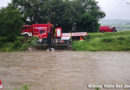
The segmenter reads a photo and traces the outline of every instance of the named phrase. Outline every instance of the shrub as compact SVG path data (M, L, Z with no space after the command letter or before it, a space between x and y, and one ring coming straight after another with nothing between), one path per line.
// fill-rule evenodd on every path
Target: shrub
M23 43L20 49L20 51L24 51L28 49L29 46L31 46L31 43Z
M18 41L15 41L13 45L13 49L17 49L21 47L22 43L20 40L16 40Z
M0 46L1 48L3 44L0 40Z

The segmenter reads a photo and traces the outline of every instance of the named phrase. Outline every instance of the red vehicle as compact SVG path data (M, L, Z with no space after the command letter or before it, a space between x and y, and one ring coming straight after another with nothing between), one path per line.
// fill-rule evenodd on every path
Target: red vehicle
M22 26L21 35L26 36L30 36L28 37L33 36L39 36L37 35L42 33L43 35L43 37L47 37L47 35L48 25L46 24L34 24L30 25L24 25ZM52 25L52 24L51 23L51 25Z
M98 31L103 32L117 32L116 28L115 27L107 26L100 26L100 30Z
M57 44L55 45L60 44L69 45L70 42L72 37L79 37L79 38L83 36L87 36L87 32L82 32L66 33L62 33L62 29L61 27L55 28L55 32L53 29L53 24L49 23L45 24L38 24L28 25L24 25L22 26L21 35L28 36L28 37L35 36L39 37L39 38L38 42L43 45L48 44L49 48L51 44Z

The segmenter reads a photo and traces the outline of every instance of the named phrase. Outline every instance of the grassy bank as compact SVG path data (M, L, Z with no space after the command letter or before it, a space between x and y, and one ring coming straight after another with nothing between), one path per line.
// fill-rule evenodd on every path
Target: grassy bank
M6 37L0 37L0 51L4 51L8 52L15 51L23 51L28 50L26 49L30 46L32 46L34 40L32 39L34 38L26 39L25 37L19 36L15 38L17 39L16 40L12 42L8 41L8 38Z
M119 32L113 33L114 32L102 33L88 33L89 37L91 38L83 41L77 41L73 42L72 47L73 45L74 50L81 51L130 51L130 31L121 31L123 32Z
M73 49L77 51L130 51L130 31L120 31L122 32L117 32L101 33L88 33L89 39L82 41L74 41L72 44ZM23 51L28 50L26 49L30 46L35 46L37 45L37 41L35 37L30 38L24 41L25 37L19 36L19 38L18 36L14 42L9 42L7 38L8 37L0 37L0 51L8 51L6 52L15 51Z

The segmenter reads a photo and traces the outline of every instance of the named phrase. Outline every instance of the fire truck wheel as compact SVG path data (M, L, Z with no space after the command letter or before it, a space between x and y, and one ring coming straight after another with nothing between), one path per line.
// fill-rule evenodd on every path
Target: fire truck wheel
M117 32L117 30L114 31Z
M112 32L117 32L117 30L113 30Z
M29 37L28 34L23 35L26 37L24 38L28 38Z

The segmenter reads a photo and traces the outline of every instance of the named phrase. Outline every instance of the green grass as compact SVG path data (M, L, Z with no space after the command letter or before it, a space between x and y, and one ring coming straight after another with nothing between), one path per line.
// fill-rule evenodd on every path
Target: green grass
M0 51L10 52L15 51L23 51L27 50L28 47L32 45L31 41L23 41L25 42L21 41L25 38L20 36L16 38L16 41L12 42L8 42L7 39L7 37L0 37Z
M74 49L74 50L79 51L130 51L130 31L120 31L122 32L118 32L114 33L116 32L101 33L88 33L88 34L90 38L89 40L79 41L74 41L72 45Z
M130 31L119 31L121 32L116 32L100 33L88 33L88 35L90 39L89 39L82 41L74 41L72 44L74 50L79 51L130 51ZM23 51L28 50L26 49L30 46L37 46L38 44L36 38L31 38L25 42L24 43L20 40L23 40L23 37L19 36L19 38L18 36L14 42L8 42L7 39L8 41L7 37L0 37L0 51L4 51L8 52L15 51Z

